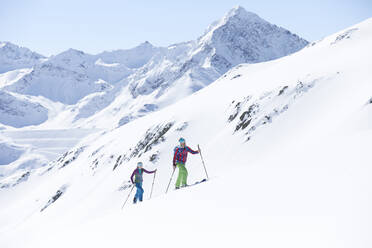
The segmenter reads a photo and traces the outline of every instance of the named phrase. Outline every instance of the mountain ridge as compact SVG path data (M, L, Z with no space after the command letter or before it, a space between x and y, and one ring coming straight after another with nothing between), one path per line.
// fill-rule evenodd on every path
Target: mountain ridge
M15 82L6 81L0 84L4 86L0 89L20 94L44 97L54 102L61 103L66 105L63 116L68 117L63 121L58 117L60 125L80 127L87 126L103 127L107 124L100 124L98 113L102 111L107 112L116 112L122 117L113 119L113 127L127 123L123 120L132 120L151 112L162 108L208 85L234 66L241 63L256 63L282 57L297 51L307 45L306 41L288 31L271 24L241 7L235 7L224 15L213 28L207 28L206 32L196 40L171 45L167 47L155 47L150 42L146 41L133 48L107 51L93 55L71 48L59 54L45 58L39 63L32 65L33 71ZM118 99L128 99L121 102L114 101ZM57 121L51 120L51 125ZM133 105L138 105L131 110Z

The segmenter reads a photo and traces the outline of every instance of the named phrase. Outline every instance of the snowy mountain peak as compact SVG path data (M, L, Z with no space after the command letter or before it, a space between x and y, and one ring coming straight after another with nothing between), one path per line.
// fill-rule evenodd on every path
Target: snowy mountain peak
M42 65L48 64L52 65L54 67L64 68L69 70L71 71L75 71L81 73L85 73L83 72L87 69L88 65L93 63L93 55L87 54L82 51L70 48L70 49L49 58L47 62Z
M19 47L19 46L7 41L3 41L5 42L0 42L0 48L5 49L15 49L13 50L18 49L22 47Z
M141 43L138 47L155 47L148 41L144 41L146 42Z
M10 42L0 42L0 73L16 69L32 67L37 64L40 63L44 56L32 51L27 48L16 45Z
M65 53L77 55L84 55L85 53L83 51L71 48L70 48L66 51L65 52Z
M221 19L224 20L229 20L235 18L245 19L247 20L256 21L258 20L263 21L263 19L261 18L256 14L255 13L246 11L242 6L237 6L228 11L227 14Z
M54 56L52 57L55 58L64 58L81 57L87 54L83 53L85 52L75 49L71 48L61 53Z
M29 49L28 48L19 46L7 41L3 42L0 41L0 51L1 53L8 52L8 55L12 55L9 53L14 53L12 54L19 53L15 55L26 55L35 58L35 59L44 58L44 56L35 52L34 52Z
M229 24L242 22L246 24L249 23L267 23L266 21L261 18L256 14L255 13L246 11L243 7L239 6L236 6L229 11L220 19L214 22L208 27L203 36L208 34L208 33L212 31L212 32L216 29L224 25Z
M211 83L234 66L243 63L256 63L274 59L294 53L306 46L308 42L284 29L270 23L262 19L255 14L247 11L243 8L238 6L231 10L219 20L211 24L203 35L196 40L184 43L174 44L164 49L160 48L158 53L142 68L125 80L129 86L130 94L135 98L140 96L148 98L148 102L157 106L163 106L198 90ZM147 111L140 108L139 113L122 114L124 120L133 119L135 115L140 116ZM137 106L144 103L139 97Z
M122 64L131 69L139 68L145 65L151 58L159 49L151 44L149 41L146 41L133 48L129 49L122 49L110 51L105 51L95 56L100 58L107 63L118 63Z
M287 30L270 23L261 18L257 15L251 12L246 11L243 7L237 6L228 12L224 17L210 25L204 34L198 39L199 47L196 51L196 56L199 57L201 53L208 54L207 60L203 60L203 64L210 64L216 68L220 73L224 73L233 66L242 63L254 63L266 61L278 58L290 54L299 50L306 46L308 42Z

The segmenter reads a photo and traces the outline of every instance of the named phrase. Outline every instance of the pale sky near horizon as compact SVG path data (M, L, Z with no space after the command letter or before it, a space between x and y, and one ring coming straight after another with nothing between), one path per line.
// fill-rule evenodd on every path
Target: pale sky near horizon
M57 54L72 47L93 54L107 50L131 48L147 40L155 46L165 46L175 43L195 39L202 34L209 24L220 18L234 6L239 5L272 23L287 29L310 41L314 41L358 23L372 16L372 0L322 0L303 1L283 0L279 1L271 0L240 1L236 0L198 0L178 1L166 0L148 1L140 0L60 0L0 0L0 41L9 41L45 55Z

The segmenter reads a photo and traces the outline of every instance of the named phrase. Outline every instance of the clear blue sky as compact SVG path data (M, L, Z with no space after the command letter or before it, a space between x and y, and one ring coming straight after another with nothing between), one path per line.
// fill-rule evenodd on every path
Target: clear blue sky
M69 48L73 48L94 54L102 51L123 48L131 48L147 40L157 46L166 46L173 43L194 39L201 35L206 28L211 22L220 18L230 9L237 5L243 6L246 10L254 12L268 21L288 29L293 32L310 41L316 40L364 20L372 16L372 0L313 0L309 1L291 0L254 0L250 1L218 0L146 0L16 0L0 0L0 41L9 41L46 55L56 54Z

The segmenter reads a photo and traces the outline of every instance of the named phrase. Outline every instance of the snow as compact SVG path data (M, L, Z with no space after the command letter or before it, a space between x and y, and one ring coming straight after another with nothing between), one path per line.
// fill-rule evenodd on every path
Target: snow
M166 48L155 48L148 41L133 49L106 52L101 55L91 55L72 49L27 69L18 69L0 75L0 90L3 113L0 129L0 225L0 247L115 247L119 246L158 247L240 246L265 247L371 247L372 217L370 150L372 105L371 64L372 18L309 45L296 53L306 42L278 27L272 25L237 6L223 18L210 26L199 40L172 45ZM181 135L193 150L200 144L210 178L207 182L189 188L173 191L175 176L169 194L164 194L172 172L172 151ZM122 211L122 205L130 190L129 178L138 161L143 161L146 169L158 169L152 199L148 200L153 175L144 175L145 202L131 205L132 195ZM266 51L260 49L246 57L225 40L235 39L232 44L245 50L242 38L251 32L261 33L261 42L275 46ZM189 183L204 179L205 173L199 155L188 155ZM252 54L259 56L250 60Z
M154 55L161 48L154 47L150 42L146 41L138 46L131 49L124 50L120 50L108 51L98 54L97 56L108 63L113 63L118 62L125 65L127 67L132 69L139 68L145 65Z
M31 51L28 48L20 47L16 45L9 42L0 42L0 73L3 73L12 70L27 68L30 68L37 64L41 62L45 57L41 55Z
M48 119L48 110L38 103L31 100L26 97L12 93L0 90L0 118L3 124L14 127L22 127L32 125L37 125L42 123Z
M8 71L0 76L0 88L5 91L27 96L42 100L38 103L47 109L50 117L41 124L44 128L52 128L56 125L65 128L114 128L143 116L151 112L159 110L203 88L215 80L234 66L241 63L255 63L282 57L297 51L304 47L308 42L287 31L267 22L256 15L246 11L242 7L237 7L227 13L212 29L210 28L197 40L170 45L169 47L156 47L147 41L132 49L108 51L93 55L74 49L69 49L57 55L47 58L41 57L21 71ZM12 51L24 61L29 57L21 48L13 45ZM9 52L2 49L0 53L7 57ZM0 67L5 62L0 59ZM145 106L154 106L151 110ZM56 114L57 109L62 111Z
M122 124L121 119L133 120L144 115L140 112L142 103L156 105L157 109L161 109L203 88L215 80L232 67L241 63L255 63L275 59L295 52L307 45L306 41L284 29L268 23L254 14L246 11L242 8L236 8L227 13L213 28L209 27L203 35L196 40L172 45L161 49L151 57L148 63L128 77L122 80L123 88L117 97L121 99L129 99L124 102L113 102L98 115L92 116L81 125L90 125L90 123L106 128L109 123L100 117L114 111L120 113L120 118L111 120L111 123Z
M370 150L369 144L372 137L371 120L371 66L372 18L326 38L294 54L272 61L254 64L241 64L230 70L213 83L195 93L157 111L149 113L122 126L94 133L85 138L61 157L40 168L36 168L27 175L19 173L16 178L7 179L19 184L0 191L0 247L100 247L104 246L173 247L227 246L278 247L371 247L372 217ZM188 145L194 149L200 144L211 180L199 185L164 194L172 172L172 152L180 136L185 137ZM153 198L148 200L153 176L144 175L145 202L136 205L129 203L121 210L122 205L129 192L128 179L138 160L143 161L147 169L157 169ZM189 183L206 177L199 155L190 155L188 159ZM112 107L110 112L102 112L97 115L110 122L113 114L121 117ZM142 98L140 104L127 105L138 109L150 103ZM116 106L123 104L123 99L114 98ZM158 158L151 163L150 158L155 154Z
M81 141L85 137L91 134L99 131L100 130L88 129L70 129L66 130L60 129L14 129L10 130L0 130L0 150L2 150L0 161L1 166L0 169L0 173L5 179L0 181L0 186L6 184L12 184L19 179L19 174L28 173L37 168L45 166L51 161L58 158L63 154L67 152Z
M27 48L23 47L20 47L9 42L0 42L0 73L6 72L12 70L20 69L25 68L30 68L37 64L41 62L45 57L37 53L31 51Z
M14 70L4 73L0 74L0 88L4 87L5 86L10 85L19 80L24 76L32 72L32 69L17 69L19 70Z
M0 165L8 164L16 160L21 156L23 152L21 148L13 145L9 145L8 141L7 143L0 143L0 155L1 153L0 161ZM2 173L1 175L3 175Z
M119 63L114 63L110 64L103 62L103 61L101 58L99 59L94 63L97 65L99 65L107 67L115 67L119 66Z

